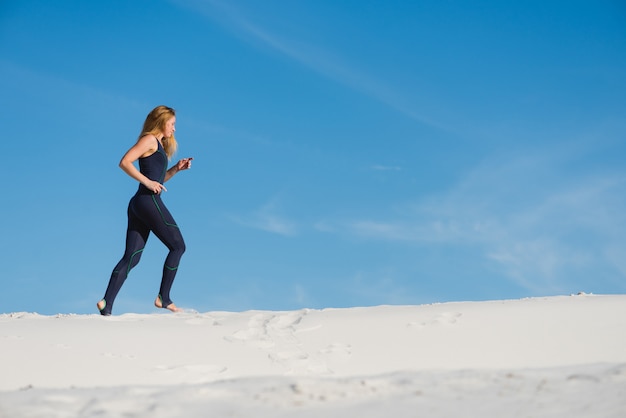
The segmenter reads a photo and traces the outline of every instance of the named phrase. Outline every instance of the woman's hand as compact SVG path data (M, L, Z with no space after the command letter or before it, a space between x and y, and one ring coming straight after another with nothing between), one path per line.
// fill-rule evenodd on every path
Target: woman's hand
M156 181L148 180L147 182L143 183L143 185L154 193L159 194L163 191L167 191L167 190L164 185Z
M191 161L194 159L192 158L186 158L179 160L176 166L177 171L187 170L187 169L191 168Z
M167 170L164 182L166 182L174 176L174 175L180 171L185 170L191 168L191 162L194 158L185 158L180 160L174 165L169 169Z

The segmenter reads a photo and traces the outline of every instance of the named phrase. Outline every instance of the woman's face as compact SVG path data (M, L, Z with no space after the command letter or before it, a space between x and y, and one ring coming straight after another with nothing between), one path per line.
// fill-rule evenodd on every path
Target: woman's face
M175 126L176 120L175 116L171 118L166 122L163 134L164 134L164 137L168 138L172 136L174 134L175 130Z

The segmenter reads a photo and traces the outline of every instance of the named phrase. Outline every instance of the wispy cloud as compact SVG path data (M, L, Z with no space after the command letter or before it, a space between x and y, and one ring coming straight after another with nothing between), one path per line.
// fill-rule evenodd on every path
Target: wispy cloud
M395 305L412 304L421 297L416 294L400 280L393 279L396 274L393 268L386 268L376 271L357 271L354 275L341 285L346 287L342 290L348 297L364 301L364 304L391 304Z
M230 215L229 217L233 222L246 227L257 229L276 234L286 236L295 236L298 230L297 223L279 214L278 205L275 200L266 204L249 214L245 215Z
M333 229L326 221L326 231L338 231L366 239L411 243L418 245L437 245L442 244L480 249L484 260L519 285L536 293L559 290L571 278L591 273L613 275L623 274L626 264L617 261L615 254L626 254L626 172L591 173L568 177L558 175L566 171L559 166L564 163L553 156L533 155L506 159L494 158L484 162L450 190L418 201L406 208L407 215L400 219L362 219L336 224Z
M204 1L190 0L178 0L174 2L201 13L211 19L218 21L242 39L256 46L264 47L279 53L313 71L354 90L373 98L418 122L441 129L449 129L415 108L410 101L387 83L376 79L365 72L346 62L340 55L333 53L327 48L279 35L276 31L262 26L253 21L253 17L248 16L228 2L215 0Z
M377 171L401 171L402 169L401 167L397 166L391 166L378 164L374 164L376 165L371 166L371 169Z
M41 112L47 114L53 110L62 113L70 111L75 114L90 116L106 110L111 111L119 110L122 114L131 111L143 111L149 105L126 95L120 91L105 90L100 87L83 83L54 74L43 68L33 68L8 60L0 59L0 75L3 81L10 83L10 87L20 92L11 99L12 106L22 105L32 111L39 106L47 110ZM48 103L58 104L59 96L65 97L71 108L59 108Z

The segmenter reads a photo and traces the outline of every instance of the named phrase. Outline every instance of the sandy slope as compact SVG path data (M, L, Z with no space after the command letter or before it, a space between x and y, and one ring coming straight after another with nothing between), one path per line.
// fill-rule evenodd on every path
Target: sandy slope
M544 416L603 416L626 416L626 296L583 295L503 301L450 303L416 306L383 306L367 308L304 310L284 312L261 311L134 315L128 314L106 318L95 315L67 315L45 316L29 313L0 314L0 416L32 416L204 416L210 410L216 416L343 416L355 412L362 416L414 416L415 411L429 411L427 416L453 416L461 410L468 416L532 416L533 411Z

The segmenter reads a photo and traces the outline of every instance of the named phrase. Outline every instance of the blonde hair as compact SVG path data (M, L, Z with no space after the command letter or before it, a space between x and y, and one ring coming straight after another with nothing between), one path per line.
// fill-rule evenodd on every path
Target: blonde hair
M175 110L169 107L161 105L154 108L147 116L145 121L139 138L149 134L156 135L163 134L167 121L173 117L175 117ZM177 149L177 142L173 134L169 137L163 137L162 141L168 160L173 156Z

